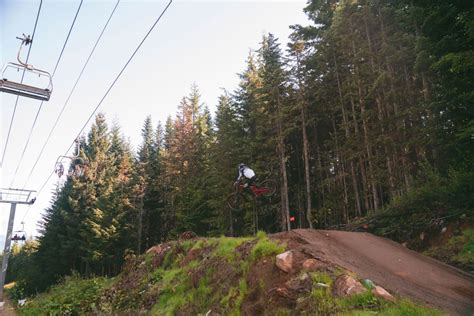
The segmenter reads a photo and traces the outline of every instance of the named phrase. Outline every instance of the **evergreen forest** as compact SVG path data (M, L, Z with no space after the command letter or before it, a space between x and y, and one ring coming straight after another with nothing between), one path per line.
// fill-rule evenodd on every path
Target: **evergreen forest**
M284 48L273 34L265 34L258 46L245 58L246 66L239 75L239 86L227 88L218 99L215 114L201 100L198 84L194 84L181 100L177 100L177 113L163 122L154 122L151 117L145 118L141 132L142 141L135 150L117 124L111 124L103 114L97 115L93 126L79 141L75 151L76 158L66 173L40 223L41 237L24 245L12 256L7 279L16 280L22 292L28 295L42 291L73 271L85 276L113 276L119 273L126 257L144 252L152 246L175 238L185 231L191 231L200 236L249 236L260 230L271 233L297 228L341 228L361 219L408 211L421 213L423 219L473 217L474 203L474 10L472 1L452 0L400 0L311 0L304 10L311 22L307 25L293 25L288 45ZM247 164L257 173L257 183L268 178L277 181L278 187L274 197L247 201L241 211L231 211L225 202L237 176L237 165L242 162ZM414 223L410 220L403 224L406 230Z

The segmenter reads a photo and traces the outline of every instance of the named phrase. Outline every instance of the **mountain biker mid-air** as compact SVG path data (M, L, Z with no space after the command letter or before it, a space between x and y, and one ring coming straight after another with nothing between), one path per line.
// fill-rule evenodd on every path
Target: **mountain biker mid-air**
M254 171L246 165L244 163L240 163L238 166L238 177L236 181L235 180L235 185L237 185L241 180L244 184L244 188L246 188L253 184L256 180L256 175Z

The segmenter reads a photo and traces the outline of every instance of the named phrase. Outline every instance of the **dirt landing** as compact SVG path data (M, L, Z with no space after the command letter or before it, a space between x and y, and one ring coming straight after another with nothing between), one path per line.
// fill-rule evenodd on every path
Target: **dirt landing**
M474 277L452 267L408 249L390 240L375 236L371 234L351 232L298 229L290 232L274 235L279 239L293 241L297 240L305 245L306 252L318 256L321 260L334 263L357 273L360 277L370 279L381 285L392 293L417 300L421 302L447 311L453 315L474 315Z

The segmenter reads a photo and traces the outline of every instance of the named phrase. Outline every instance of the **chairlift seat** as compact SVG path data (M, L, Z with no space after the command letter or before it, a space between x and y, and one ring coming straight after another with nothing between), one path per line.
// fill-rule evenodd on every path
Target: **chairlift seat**
M14 63L8 63L4 68L2 74L3 79L0 79L0 92L3 92L26 97L36 99L43 101L49 101L52 91L52 80L51 76L48 72L33 68L26 67L22 65ZM44 76L48 77L49 81L48 86L44 89L21 83L14 82L9 80L5 78L5 73L8 68L13 68L17 70L22 70L36 74L39 76Z
M0 79L0 91L8 93L45 101L49 101L51 93L50 89L43 89L27 85L9 81L5 79Z

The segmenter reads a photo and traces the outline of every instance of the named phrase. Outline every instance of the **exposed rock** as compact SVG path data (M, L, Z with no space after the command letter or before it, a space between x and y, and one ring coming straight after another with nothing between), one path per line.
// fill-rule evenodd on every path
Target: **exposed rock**
M291 272L293 268L293 252L291 251L287 251L283 253L276 256L276 260L275 262L276 266L285 272Z
M158 245L157 245L150 248L146 251L146 254L153 253L153 254L158 255L169 249L169 246L165 246L162 244Z
M372 289L372 293L376 296L392 302L394 302L397 300L392 295L383 288L380 286L376 286L374 287L376 288Z
M303 262L303 270L311 272L316 271L321 267L323 266L320 261L319 261L315 259L308 259Z
M340 275L335 281L333 287L333 294L340 297L349 296L366 292L366 288L358 281L348 275Z

